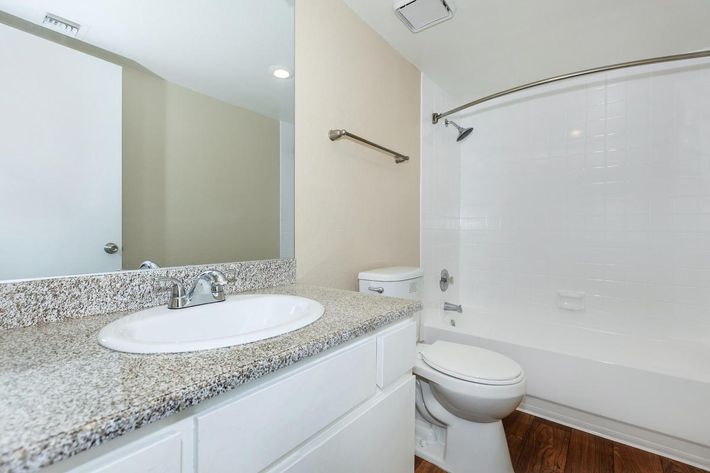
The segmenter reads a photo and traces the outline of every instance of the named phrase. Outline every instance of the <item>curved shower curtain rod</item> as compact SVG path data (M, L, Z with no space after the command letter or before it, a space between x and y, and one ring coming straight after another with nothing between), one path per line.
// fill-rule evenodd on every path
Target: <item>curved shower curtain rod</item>
M513 93L539 86L559 81L576 77L614 70L658 63L700 58L706 57L710 57L710 50L703 50L703 51L665 56L619 63L611 65L593 68L547 78L515 87L483 97L450 110L442 113L434 113L432 116L432 123L437 124L439 120L443 118L488 101Z

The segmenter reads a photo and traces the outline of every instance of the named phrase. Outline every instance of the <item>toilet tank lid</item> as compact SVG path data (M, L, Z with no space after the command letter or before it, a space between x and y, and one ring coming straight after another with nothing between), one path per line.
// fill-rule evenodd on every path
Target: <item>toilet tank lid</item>
M360 272L358 278L362 280L385 282L390 282L407 280L422 277L423 273L421 269L417 267L399 266L395 266L393 267L388 267L378 268L366 271Z

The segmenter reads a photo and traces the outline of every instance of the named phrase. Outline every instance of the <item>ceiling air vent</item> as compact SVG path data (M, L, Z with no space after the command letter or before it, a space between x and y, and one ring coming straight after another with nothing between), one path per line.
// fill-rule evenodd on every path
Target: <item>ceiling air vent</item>
M79 24L50 13L47 13L44 18L43 23L44 26L65 35L73 37L77 37L78 34L81 27Z
M401 0L395 2L393 6L396 14L402 21L412 32L416 33L437 24L450 19L454 16L454 9L450 1L444 0Z

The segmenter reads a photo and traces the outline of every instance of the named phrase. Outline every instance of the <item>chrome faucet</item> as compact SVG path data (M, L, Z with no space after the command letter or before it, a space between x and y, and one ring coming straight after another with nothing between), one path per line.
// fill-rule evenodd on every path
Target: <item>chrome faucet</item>
M166 289L170 291L170 297L168 304L168 309L181 309L210 303L221 302L225 300L225 295L224 290L228 282L226 276L221 272L217 270L209 270L202 273L197 277L190 290L186 292L183 284L175 278L167 277L160 280L161 288Z
M138 269L158 269L161 267L156 263L155 262L148 260L144 260L140 265Z
M462 311L462 305L457 305L452 303L446 302L444 304L444 311L454 311L460 313L464 312Z

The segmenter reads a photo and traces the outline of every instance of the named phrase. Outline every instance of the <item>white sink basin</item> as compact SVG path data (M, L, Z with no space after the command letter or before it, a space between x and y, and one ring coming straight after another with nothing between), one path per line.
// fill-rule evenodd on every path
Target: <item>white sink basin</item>
M118 351L134 353L171 353L203 350L242 344L269 338L299 329L319 319L324 312L323 306L314 300L290 295L232 295L222 302L182 309L169 309L164 306L152 308L128 315L112 322L101 330L98 338L101 345Z

